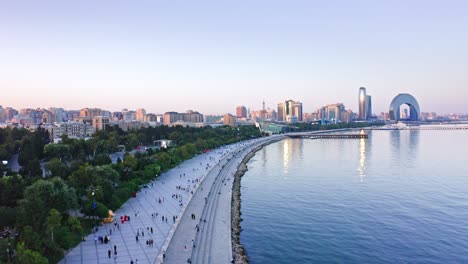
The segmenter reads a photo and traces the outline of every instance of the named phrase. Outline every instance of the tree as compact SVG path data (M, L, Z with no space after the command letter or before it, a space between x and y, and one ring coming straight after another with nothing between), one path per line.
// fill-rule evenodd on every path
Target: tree
M27 166L28 162L36 158L37 158L35 154L34 147L31 139L27 136L25 136L23 140L21 142L21 146L22 146L18 157L18 161L19 165L23 166Z
M16 257L18 263L27 264L47 264L49 263L47 259L39 253L39 252L28 249L25 248L23 242L22 244L21 242L17 244Z
M26 166L23 166L20 171L20 173L21 175L29 177L29 178L34 177L40 177L44 174L43 173L39 160L36 158L26 162Z
M70 148L68 145L62 144L49 144L44 146L44 154L47 159L57 158L63 161L65 160L69 160L71 156L70 153Z
M149 180L155 178L153 177L158 176L161 170L160 166L156 164L151 164L149 165L148 165L144 168L144 172L145 178Z
M20 240L26 247L27 248L36 251L40 251L42 247L42 241L41 237L38 233L33 230L31 226L26 226L21 230Z
M97 154L94 159L94 165L98 166L103 165L111 164L112 162L108 154Z
M15 208L0 206L0 216L1 214L0 221L0 228L11 226L14 226L16 222L17 208Z
M24 190L24 197L19 203L19 216L18 221L23 224L32 226L34 231L42 231L46 225L48 215L51 209L54 208L61 213L65 213L70 209L77 208L77 199L75 190L67 185L61 178L56 177L49 180L39 180Z
M134 157L127 153L124 157L123 166L129 169L136 169L138 162Z
M60 213L56 209L52 208L50 211L49 216L47 219L48 228L51 234L51 240L54 241L54 232L56 229L57 228L61 226L61 221L62 217Z
M57 176L65 179L68 174L68 168L60 159L55 157L56 158L52 158L46 165L46 169L50 174L50 176Z
M71 231L81 234L82 232L82 227L80 222L77 217L70 216L67 221L67 223Z
M0 205L11 207L16 207L18 201L23 197L23 193L25 188L28 183L20 176L9 176L0 178Z

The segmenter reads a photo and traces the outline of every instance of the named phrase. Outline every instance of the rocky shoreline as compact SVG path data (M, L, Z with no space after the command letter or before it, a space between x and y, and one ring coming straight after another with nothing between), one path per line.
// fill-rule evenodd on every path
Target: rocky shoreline
M242 220L241 215L241 179L242 177L248 169L247 164L251 158L255 156L255 154L265 146L279 141L285 138L282 137L277 139L269 141L256 147L249 153L244 157L242 161L239 165L234 177L233 188L232 192L231 225L231 233L232 249L233 263L240 264L245 264L249 263L249 260L244 248L240 241L240 234L242 230L241 225Z

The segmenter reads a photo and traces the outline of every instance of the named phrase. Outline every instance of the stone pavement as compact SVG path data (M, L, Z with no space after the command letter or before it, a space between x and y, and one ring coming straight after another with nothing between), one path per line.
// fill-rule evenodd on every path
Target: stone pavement
M96 236L110 236L110 242L106 244L96 242L94 234L87 235L86 240L70 251L60 263L131 263L132 259L134 263L158 263L163 261L163 256L189 203L194 193L200 184L222 158L238 148L243 148L248 144L255 144L258 140L229 145L195 157L185 162L149 183L147 188L143 188L137 193L137 197L129 199L115 214L115 218L118 222L118 226L111 224L104 224L96 231ZM119 218L124 215L128 215L131 219L122 224ZM210 188L209 183L202 183L202 188ZM152 246L145 244L149 240L154 241ZM108 257L108 250L111 250L111 258ZM114 255L114 245L118 251Z
M277 136L266 138L249 142L244 142L238 145L232 146L225 150L223 157L214 167L204 180L202 188L198 188L191 201L177 228L166 253L165 263L188 263L189 258L192 264L201 263L231 263L232 257L231 228L231 207L233 176L245 156L257 146L266 141L276 140Z

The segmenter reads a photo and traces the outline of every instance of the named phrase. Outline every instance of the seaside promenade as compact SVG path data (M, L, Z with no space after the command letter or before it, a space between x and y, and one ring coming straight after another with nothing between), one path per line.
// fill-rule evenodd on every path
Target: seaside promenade
M284 137L275 135L270 137L261 139L254 142L246 142L239 145L231 146L224 150L221 158L206 177L203 182L203 186L197 190L170 242L164 263L231 263L232 257L231 228L231 209L233 176L245 156L260 145L275 141Z
M84 241L67 253L61 263L133 263L186 263L193 253L196 259L202 261L196 263L208 263L215 259L222 259L229 263L231 258L230 223L232 176L243 156L256 146L274 138L275 136L236 143L225 146L197 156L181 164L175 168L161 175L138 192L136 198L131 198L119 209L114 213L118 224L104 224L98 228L98 232L89 234ZM98 236L111 238L107 244L96 240ZM120 217L126 215L130 217L129 221L121 222ZM199 234L204 234L196 237L195 221L199 226ZM218 248L219 238L226 242ZM199 251L196 244L205 245ZM219 251L222 256L212 255ZM199 223L201 217L207 222ZM195 220L190 219L195 213ZM197 251L193 251L193 243Z

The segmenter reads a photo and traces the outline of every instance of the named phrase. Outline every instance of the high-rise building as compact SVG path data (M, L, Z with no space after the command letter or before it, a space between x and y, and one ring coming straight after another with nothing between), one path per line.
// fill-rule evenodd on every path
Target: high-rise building
M5 120L4 114L4 110L2 106L0 104L0 122L4 122Z
M136 115L136 120L139 121L146 121L146 110L142 108L138 109L137 108Z
M247 118L247 110L245 106L237 106L236 109L236 117L239 118Z
M165 125L169 125L178 121L181 121L189 123L203 123L204 120L203 115L198 112L190 110L185 113L170 112L166 112L163 117L163 120Z
M223 121L224 125L226 125L234 127L237 125L237 120L236 116L234 116L230 114L225 114L223 117Z
M19 114L19 112L15 109L14 109L11 107L7 107L4 109L4 113L5 119L6 121L10 120L15 116Z
M104 130L107 128L105 127L109 125L109 117L101 116L95 116L93 119L93 126L95 127L96 131Z
M150 114L152 113L146 115L146 121L149 122L157 122L157 116L154 114Z
M96 116L102 116L102 110L98 108L84 108L80 110L80 117L87 117L87 119L91 119L91 120Z
M350 110L347 111L342 103L338 103L336 104L332 104L322 107L315 112L315 119L313 120L320 120L324 122L335 123L333 124L346 122L347 123L352 121L353 117L353 112Z
M366 120L370 119L371 117L372 119L372 97L369 95L367 95L366 98Z
M273 109L269 109L267 110L266 111L266 119L271 120L277 120L277 112Z
M55 122L64 122L66 118L65 117L65 110L63 108L59 108L51 107L48 109L54 116Z
M278 103L277 108L277 121L282 122L286 121L285 120L284 111L284 103Z
M359 108L359 119L362 120L367 120L366 101L367 101L366 88L364 87L360 87L359 92L358 102Z
M297 102L292 100L288 100L286 101L278 104L278 110L277 114L278 118L278 121L283 122L294 122L297 120L298 122L302 122L302 118L303 114L302 109L302 103L297 101Z

